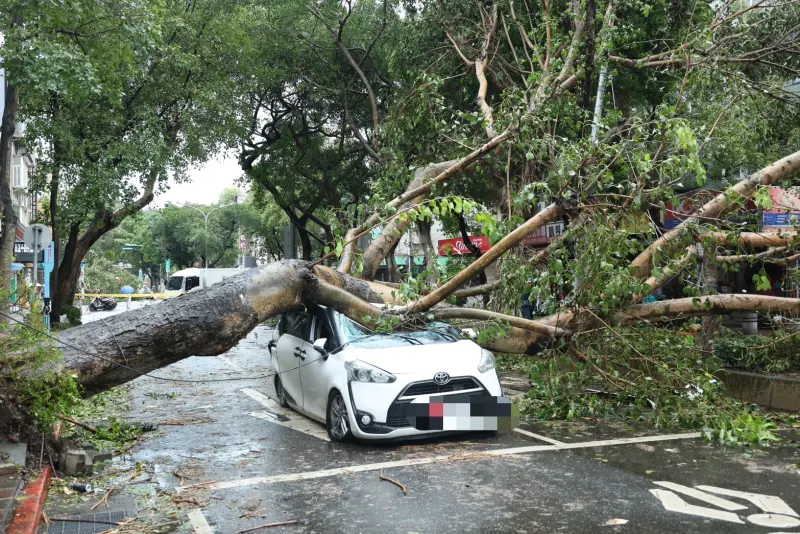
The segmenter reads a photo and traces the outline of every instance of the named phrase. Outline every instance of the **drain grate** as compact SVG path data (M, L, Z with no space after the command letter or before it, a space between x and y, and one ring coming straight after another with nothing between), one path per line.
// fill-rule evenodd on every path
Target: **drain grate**
M106 512L73 516L68 519L75 520L70 522L53 520L51 524L41 531L46 534L97 534L114 528L114 525L109 523L117 523L122 521L127 517L133 516L137 512L130 510L121 510L123 511Z

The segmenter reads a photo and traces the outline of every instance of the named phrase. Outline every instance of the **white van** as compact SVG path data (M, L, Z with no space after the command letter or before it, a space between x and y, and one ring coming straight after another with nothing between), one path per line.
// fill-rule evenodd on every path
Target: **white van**
M168 280L165 293L170 297L181 295L197 288L205 288L219 282L228 277L244 272L244 269L236 268L221 268L213 269L189 268L175 272Z

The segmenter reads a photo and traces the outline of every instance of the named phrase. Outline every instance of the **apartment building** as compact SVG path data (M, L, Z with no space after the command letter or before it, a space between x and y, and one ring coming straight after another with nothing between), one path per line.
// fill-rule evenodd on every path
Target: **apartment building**
M9 185L11 189L12 201L17 218L16 240L21 240L27 227L35 220L37 212L37 197L30 192L30 182L36 167L35 155L26 150L21 143L21 139L25 132L25 124L21 122L16 124L13 145L12 176ZM4 69L0 69L0 117L4 111L6 79Z

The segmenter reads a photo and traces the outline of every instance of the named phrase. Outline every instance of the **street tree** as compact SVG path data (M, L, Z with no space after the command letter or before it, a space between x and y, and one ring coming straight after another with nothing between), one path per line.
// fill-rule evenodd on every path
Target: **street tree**
M376 91L345 38L358 6L331 4L310 12L364 91L370 120L351 130L374 178L352 224L324 257L316 261L285 261L229 279L216 286L140 311L62 333L64 366L75 372L88 391L98 391L193 354L214 355L228 349L264 319L310 304L329 305L369 328L400 327L436 319L465 320L478 327L480 344L503 353L534 353L547 343L593 372L612 396L634 390L641 396L641 384L655 382L661 394L685 387L685 375L651 355L633 351L638 362L607 362L609 354L595 357L599 342L611 336L622 346L631 343L616 330L630 323L656 325L664 318L681 318L743 310L792 314L800 310L800 300L762 295L720 295L686 286L686 297L642 304L644 298L668 281L697 265L698 250L737 250L749 256L753 247L786 247L781 254L794 252L796 233L753 233L727 219L750 199L766 206L769 186L794 178L799 170L797 100L783 88L799 67L794 33L800 14L795 3L565 2L464 2L405 5L404 17L397 17L394 46L383 48L399 74L382 112ZM377 266L413 223L466 212L494 245L464 268L432 284L395 288L372 281ZM675 228L667 231L657 222L659 212L685 183L702 187L710 177L723 183L723 190ZM512 315L525 275L536 278L536 296L555 305L555 314L532 321ZM268 167L281 135L268 128L281 113L271 108L264 122L254 113L259 139L243 154ZM524 239L556 219L568 223L564 236L530 257L519 249ZM497 311L452 306L452 298L493 292ZM750 151L737 131L744 124L760 126L773 138ZM501 263L501 276L479 287L464 287L494 262ZM360 251L361 238L379 227L380 235ZM308 129L328 131L329 121L305 121ZM213 304L215 312L198 319L196 309ZM294 91L297 78L292 70L283 89ZM747 170L733 157L747 153ZM491 194L472 196L491 183ZM391 312L375 304L395 303ZM737 103L751 104L750 116ZM764 119L758 110L773 110Z
M230 141L237 126L236 117L226 115L236 103L235 82L229 74L237 63L239 1L203 1L123 4L93 3L85 9L50 3L41 6L42 15L25 25L26 38L19 38L19 46L9 50L9 71L24 81L20 113L30 124L29 135L42 156L35 187L49 199L44 213L52 229L59 263L53 275L53 319L57 321L63 305L72 303L82 261L91 247L104 235L149 204L171 174L181 181L188 165L201 162ZM28 70L29 64L39 68L43 62L51 71ZM42 55L30 52L29 46L43 50Z

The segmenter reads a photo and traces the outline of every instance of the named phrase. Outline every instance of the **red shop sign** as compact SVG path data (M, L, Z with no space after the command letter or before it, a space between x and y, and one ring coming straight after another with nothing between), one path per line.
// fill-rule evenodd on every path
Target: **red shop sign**
M471 253L461 238L455 238L451 239L438 240L439 256L456 255L467 255ZM491 246L488 236L470 236L470 239L473 245L477 246L483 253L489 250Z

